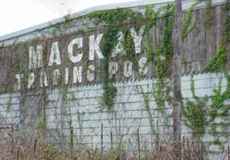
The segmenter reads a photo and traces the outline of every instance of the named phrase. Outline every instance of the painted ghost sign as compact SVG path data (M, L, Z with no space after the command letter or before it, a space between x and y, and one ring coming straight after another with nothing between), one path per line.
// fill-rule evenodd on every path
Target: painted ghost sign
M17 90L24 88L28 89L56 86L60 84L69 85L75 85L97 83L101 81L101 75L103 74L103 70L101 66L101 62L105 58L101 51L100 43L103 37L103 32L99 33L92 33L87 35L81 34L72 34L50 39L43 39L24 44L19 47L14 48L11 52L15 52L15 59L21 59L19 60L13 60L21 67L15 66L15 64L10 65L16 67L14 74L10 74L10 78L14 80L14 88ZM110 78L114 77L118 81L137 78L136 74L146 76L148 72L147 61L142 45L143 41L143 34L145 26L141 26L139 30L134 29L134 27L129 29L134 45L134 51L133 55L137 58L137 66L130 59L126 57L124 46L124 35L121 31L119 34L119 41L112 51L112 55L109 62L109 68ZM17 58L19 54L21 57ZM4 50L0 51L4 53ZM9 69L8 72L12 72Z

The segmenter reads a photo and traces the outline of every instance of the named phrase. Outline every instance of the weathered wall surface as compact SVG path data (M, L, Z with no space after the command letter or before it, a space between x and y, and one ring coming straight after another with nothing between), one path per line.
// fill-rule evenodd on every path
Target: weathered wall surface
M142 78L138 78L135 73L136 71L125 73L124 64L128 59L123 57L116 57L112 60L119 63L120 70L115 74L117 91L113 111L105 111L102 102L103 89L101 76L95 78L91 81L87 81L87 69L81 74L85 77L81 80L77 79L76 83L67 83L64 87L58 83L54 83L52 76L54 69L60 69L61 73L61 78L66 80L66 73L65 68L76 66L94 64L97 68L94 75L100 75L101 70L99 60L89 61L90 43L90 36L98 36L108 26L98 25L86 18L86 20L79 18L68 23L67 28L62 26L56 26L11 40L6 40L0 51L0 85L1 89L0 102L0 117L2 123L14 124L17 128L32 128L44 125L40 122L45 119L47 127L47 133L51 142L63 145L69 143L69 138L74 135L74 143L100 147L103 144L105 148L122 143L136 147L137 141L137 132L139 132L141 137L140 143L143 148L151 144L156 138L157 134L168 137L172 134L172 106L166 103L165 114L161 113L156 105L153 93L155 86L154 74L150 67L149 71ZM213 7L213 24L208 31L205 27L205 9L197 9L193 12L195 24L193 29L183 43L181 62L181 67L183 75L181 78L181 89L184 102L193 99L192 92L192 81L194 81L194 89L197 97L212 96L214 88L218 88L220 82L224 92L227 87L226 79L220 74L202 73L209 60L215 53L218 47L222 37L224 17L222 5ZM35 50L38 44L42 44L44 49L44 59L45 68L48 77L47 81L41 80L39 76L35 78L32 85L28 87L30 80L26 73L21 81L28 81L25 83L21 83L19 90L13 93L8 91L15 90L15 84L19 84L14 75L23 71L27 73L33 72L39 75L43 69L29 68L29 47L33 46ZM83 37L83 48L84 56L81 62L76 64L68 62L66 65L66 57L68 50L68 46L75 37ZM229 113L223 118L219 119L214 123L221 124L226 123L225 127L220 128L218 132L214 135L207 129L206 135L204 136L203 141L208 143L214 139L213 136L220 136L225 145L229 142L230 130L229 121ZM59 42L60 46L61 58L63 65L59 66L59 64L49 65L49 60L54 42ZM158 43L161 38L163 27L161 19L158 25L150 30L150 34L154 42ZM135 49L141 51L137 56L139 60L146 57L143 48L143 42L141 42L141 47ZM183 124L182 131L183 135L190 136L192 131ZM219 151L220 149L210 145L210 151ZM17 43L16 47L8 47L6 46L13 43ZM139 7L134 10L142 11L144 7ZM191 74L196 73L193 80L191 80ZM70 76L70 81L74 79L74 76ZM133 28L133 23L127 26ZM142 22L139 26L145 26ZM71 68L68 72L72 72ZM228 105L228 101L224 101Z
M143 92L148 94L148 96L152 97L152 89L154 86L153 80L144 80L140 81L133 81L122 83L117 83L118 91L118 95L116 99L115 108L114 112L102 112L100 102L102 94L101 85L97 85L78 87L74 87L64 91L61 89L49 90L47 93L48 96L47 103L45 110L46 114L49 139L53 143L60 144L62 143L67 144L70 137L71 129L72 126L74 136L75 144L83 144L91 146L96 146L100 147L102 143L106 148L121 143L127 144L130 143L135 146L137 143L137 133L138 129L141 136L141 141L142 147L149 145L155 140L155 134L158 133L162 136L169 137L172 132L172 109L169 105L167 109L166 115L162 115L157 107L153 99L151 98L150 105L150 110L146 110L143 94ZM45 96L43 95L27 95L28 102L24 110L20 109L20 94L4 94L0 96L1 104L1 118L3 123L10 124L15 124L15 126L22 127L20 122L25 116L27 120L26 127L35 125L37 123L38 111L39 105L34 106L37 97ZM200 97L211 96L214 89L218 87L223 75L219 74L200 74L194 76L195 88L196 95ZM184 99L192 99L191 86L192 81L190 76L184 76L182 79L182 92ZM214 136L221 135L226 132L228 136L223 136L222 140L227 144L229 143L229 134L230 130L229 123L229 116L216 121L216 123L225 123L226 127L219 130ZM203 140L208 143L216 137L210 136L211 132L207 131L207 134ZM186 127L183 127L182 134L187 136L191 135L191 130ZM226 88L226 80L222 80L221 85L224 91ZM67 96L67 101L63 101L63 96ZM152 120L153 129L151 126L150 121ZM101 135L103 135L103 142L102 142ZM213 151L219 151L214 148ZM225 103L230 104L227 100ZM151 117L149 116L149 112L151 113Z

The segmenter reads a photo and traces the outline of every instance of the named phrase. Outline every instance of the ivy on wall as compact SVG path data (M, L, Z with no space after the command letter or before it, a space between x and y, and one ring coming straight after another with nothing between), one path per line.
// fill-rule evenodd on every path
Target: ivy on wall
M153 69L155 74L156 79L156 83L153 95L154 95L155 100L160 111L160 112L164 113L166 100L167 102L169 98L169 93L168 80L170 76L170 65L172 64L173 50L172 38L173 32L174 20L175 10L175 6L173 5L168 5L164 16L164 27L162 35L163 35L162 42L161 42L159 47L156 51L155 56L156 60L154 61L154 65L155 64Z
M208 63L206 68L204 70L208 72L221 72L221 71L223 72L224 71L226 66L225 67L227 60L227 52L225 48L223 47L221 47L217 49L217 52L214 57L212 57Z
M123 29L121 25L133 18L135 19L136 18L141 16L138 13L128 9L125 10L121 9L115 9L117 10L107 11L101 11L93 13L89 15L89 18L93 19L100 23L104 24L108 27L107 28L104 34L101 42L100 45L103 56L104 54L104 58L102 61L103 84L103 88L102 105L106 107L107 111L112 111L117 92L117 88L114 85L114 77L110 77L109 68L109 63L111 59L112 52L116 45L118 44L119 32ZM126 31L125 34L125 46L127 55L131 56L133 49L132 39L130 39L131 36L129 32Z
M118 43L119 35L120 30L124 33L124 47L126 55L125 56L131 60L135 64L137 64L137 60L134 54L134 45L132 37L129 31L120 24L125 24L134 20L139 22L140 21L145 22L144 39L144 53L145 51L149 63L153 66L154 76L156 80L154 87L153 95L159 111L164 115L166 102L170 100L170 87L168 83L170 76L173 53L173 45L172 41L175 13L175 5L166 5L157 11L152 8L154 7L147 6L145 9L144 14L135 12L135 11L128 9L119 9L108 11L101 11L90 14L88 17L106 26L106 30L103 37L100 45L102 53L105 57L102 61L103 92L102 99L103 105L107 111L113 111L115 101L117 94L117 89L114 85L115 77L110 77L109 68L109 64L113 50ZM225 37L223 41L223 45L218 49L216 54L208 63L204 71L213 72L225 72L225 75L228 80L228 85L227 90L223 93L220 87L214 90L211 99L211 105L207 106L207 97L203 98L200 98L195 95L194 82L192 82L192 86L193 100L188 100L185 104L183 113L185 118L185 124L193 130L194 136L201 140L205 132L205 127L213 122L218 116L225 116L229 108L223 103L230 98L230 84L229 77L226 71L227 55L228 51L226 45L229 41L230 33L230 19L228 14L225 20ZM189 33L194 29L195 21L193 14L194 4L188 11L183 18L182 27L182 39L185 40ZM154 43L149 33L150 30L158 23L160 18L164 19L163 23L162 38L159 43ZM157 132L153 130L152 118L153 119L150 111L149 98L143 91L142 93L144 96L144 105L149 114L150 122L153 134ZM228 2L225 6L225 12L229 12L230 8ZM207 11L207 16L211 16L211 7L210 5ZM39 118L38 123L38 127L42 127L43 125ZM65 100L67 90L64 90L63 97ZM70 120L70 131L72 135L72 123ZM70 141L72 146L73 142L73 139L71 135ZM208 20L213 20L208 17L207 17ZM207 112L204 111L208 108Z
M211 97L200 97L200 98L195 95L194 83L193 79L192 81L191 89L193 96L194 101L187 101L184 110L184 115L186 120L185 123L187 126L193 130L193 132L198 139L201 140L206 132L205 128L209 128L208 132L215 137L212 143L223 147L223 143L216 134L218 134L218 128L224 129L226 124L216 123L217 118L223 119L228 116L228 113L230 109L229 105L225 105L225 101L230 99L230 76L227 70L228 55L229 49L228 50L229 42L229 36L230 31L229 22L230 17L229 13L230 9L228 0L224 7L225 18L224 27L223 38L219 48L217 48L216 54L209 60L204 70L206 72L216 73L218 72L223 73L225 79L227 83L227 88L223 92L222 79L219 83L219 86L215 89L214 89ZM212 13L211 6L207 8L209 11L205 13ZM210 98L210 104L207 103ZM224 134L225 137L229 135ZM205 16L211 16L209 14Z
M228 116L228 112L230 108L226 105L224 104L226 100L230 99L229 89L230 85L229 77L224 77L227 78L227 87L225 91L222 90L222 81L220 81L218 87L214 89L211 97L200 97L196 96L195 91L195 83L193 78L192 76L191 83L191 90L193 98L194 99L188 100L186 100L184 109L183 110L183 114L185 118L185 125L191 129L192 129L193 133L193 136L198 139L197 140L201 141L206 132L206 128L210 128L212 129L207 132L211 134L216 134L217 124L215 124L217 118L223 118L227 116Z
M184 109L183 114L185 118L185 125L191 129L192 129L193 135L193 136L199 140L201 140L201 139L204 135L205 134L206 120L205 110L206 102L204 99L196 99L195 101L189 100L188 100L185 105L186 106Z
M194 29L196 22L195 18L193 14L195 6L198 4L197 2L195 3L186 11L185 12L183 15L182 22L182 30L181 37L182 35L182 40L185 40L190 32Z
M104 90L102 98L103 103L107 108L110 112L112 110L117 91L115 86L113 84L113 78L114 77L110 78L109 73L109 63L113 49L117 45L118 41L118 34L121 30L124 34L124 46L126 57L130 59L134 64L138 63L134 53L134 45L132 37L129 30L123 28L121 24L124 24L133 20L136 22L141 22L145 20L144 39L144 49L148 58L148 62L153 64L153 69L157 81L155 87L154 93L153 94L159 109L163 114L164 110L165 103L168 99L169 89L167 85L167 79L170 74L170 66L173 54L172 35L174 23L175 8L174 4L170 5L163 6L163 7L156 11L151 5L146 7L143 15L132 10L126 9L127 10L119 9L108 11L100 11L89 15L90 18L96 20L97 22L105 24L107 28L101 42L101 49L104 56L103 65L103 70L104 74L103 79L103 90ZM164 19L164 28L162 32L163 37L159 45L160 46L155 45L155 50L152 49L154 44L149 33L153 26L156 26L157 22L161 17Z
M208 99L208 97L200 97L196 96L195 91L195 83L192 75L191 82L191 90L193 99L191 100L187 100L183 109L183 114L185 118L185 125L191 129L192 129L193 135L197 140L201 141L205 133L205 129L207 121L207 113L204 111L208 108L206 108Z
M137 21L147 19L144 34L144 49L148 59L148 62L153 64L153 68L156 80L153 95L158 107L159 111L163 113L165 109L165 104L170 98L169 94L170 88L166 82L170 75L170 66L173 54L172 35L174 23L175 7L174 5L168 5L161 8L157 11L148 6L146 7L144 17L131 10L115 10L95 13L89 17L95 18L109 26L114 26L108 28L102 42L101 48L104 55L106 57L103 63L105 73L103 85L104 92L103 95L103 102L108 107L108 111L112 109L116 95L116 89L113 85L113 79L109 78L108 64L111 56L112 48L114 48L118 42L118 37L117 36L119 31L123 30L125 37L124 45L126 53L132 60L136 64L135 57L132 55L133 51L133 47L132 38L127 30L122 29L117 22L124 23L133 18ZM208 117L215 119L216 116L213 115L214 111L204 112L207 102L207 97L203 98L198 98L193 91L195 101L187 101L183 111L186 121L186 125L193 130L193 132L198 139L201 139L205 132L205 127L208 122ZM221 47L217 50L217 54L210 60L205 69L205 71L212 72L224 71L227 56L225 47ZM190 32L194 29L195 21L193 14L193 10L197 3L194 3L188 11L184 15L182 25L182 39L184 40ZM163 37L160 45L154 43L148 33L152 28L152 27L157 25L157 21L160 16L164 17L164 22ZM205 25L208 26L212 24L212 7L211 1L207 1L206 17L206 21ZM219 95L216 89L212 98L212 110L217 104L218 97L222 96L224 95ZM145 98L145 101L149 101L149 98ZM147 104L145 108L150 108ZM227 4L224 9L228 8Z

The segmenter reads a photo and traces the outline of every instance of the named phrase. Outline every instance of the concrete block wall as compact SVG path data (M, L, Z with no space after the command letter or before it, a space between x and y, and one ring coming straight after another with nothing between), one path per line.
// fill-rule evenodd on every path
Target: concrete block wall
M224 116L218 117L213 121L215 122L211 122L211 125L216 126L217 126L217 130L215 132L212 128L212 126L206 126L205 130L205 134L202 140L211 154L209 155L211 160L212 159L214 160L219 158L221 153L223 152L224 148L226 149L230 142L230 110L228 110L228 113ZM213 96L213 93L214 89L218 89L220 86L222 94L227 88L227 80L224 75L225 74L217 73L207 73L205 74L198 74L193 76L194 84L194 89L196 96L201 97L209 97L207 101L207 105L211 105L211 96ZM191 74L187 76L183 76L181 80L182 80L182 94L184 99L184 103L187 100L192 100L193 98L191 88L192 78ZM192 130L187 127L183 124L182 135L189 136L191 136ZM224 107L229 107L230 102L229 100L225 100L224 104L227 105ZM221 144L215 143L216 139L220 140Z
M41 112L45 108L48 133L50 143L63 144L69 143L71 128L73 128L74 144L83 144L88 146L109 148L111 144L116 145L120 143L127 144L125 147L130 148L136 148L137 140L137 133L139 130L140 136L141 148L152 145L156 137L152 135L156 132L165 137L172 134L172 107L166 104L166 115L162 115L157 108L152 93L154 86L154 80L145 79L140 81L135 81L119 82L115 84L118 90L113 112L108 112L103 109L101 98L103 92L101 84L85 86L74 86L67 89L46 89L46 95L38 91L24 95L18 93L6 94L4 93L0 94L0 124L12 124L17 128L35 128ZM182 65L182 72L187 75L181 77L181 88L184 101L193 99L191 89L191 75L188 73L199 73L205 65L215 52L221 38L220 33L222 29L222 5L214 8L216 18L213 33L206 33L203 18L206 10L198 9L194 11L194 16L197 22L196 25L197 30L192 31L184 42L182 49L185 55L186 63ZM226 80L222 74L202 73L193 76L195 92L198 97L212 96L213 89L218 87L220 82L224 92L227 84ZM57 37L62 35L99 27L95 24L83 20L75 19L69 29L61 30ZM46 35L46 37L54 37L49 32L47 26L43 26L45 29L44 33L39 31L42 29L33 29L33 33L21 34L17 35L19 42L25 42ZM230 116L226 116L225 118L216 120L216 123L226 123L227 128L221 128L219 136L223 132L230 134L229 126ZM10 66L6 65L2 67L0 81L5 82L4 78L8 80L7 76L4 76L5 72L10 73ZM140 86L149 97L150 109L149 113L146 109L142 92L140 88ZM14 35L10 38L0 39L1 43L8 45L12 44L14 40ZM183 124L182 131L182 135L191 136L192 131ZM17 53L10 52L5 54L4 61L6 57L11 58L10 54L23 56L24 50L18 50ZM203 140L207 143L215 138L207 132ZM154 27L153 37L160 37L159 27ZM210 150L215 151L221 150L214 145L210 145ZM223 141L227 144L230 143L229 138L223 137ZM137 7L136 10L140 10L144 7ZM223 4L220 0L217 4ZM225 101L227 105L230 101ZM67 97L66 101L63 97Z
M0 118L1 124L11 125L12 124L19 124L20 122L20 94L16 93L12 93L14 94L4 94L0 95Z
M168 122L166 124L166 118L163 118L156 106L152 93L152 91L154 84L152 80L143 80L141 81L132 81L121 83L116 83L117 91L117 95L114 107L114 111L109 112L104 109L101 102L101 98L103 91L101 85L86 86L70 88L67 92L67 103L63 104L62 100L63 92L59 90L50 91L48 95L47 118L48 128L52 129L61 128L61 122L64 118L64 123L63 127L65 128L64 135L68 137L70 132L70 127L68 123L71 118L74 134L76 139L76 143L101 146L101 136L103 133L103 144L108 147L112 144L117 145L122 139L122 143L132 142L134 145L136 142L138 129L141 137L141 142L146 143L150 145L154 137L152 134L155 131L165 135L172 133L172 120L171 116L172 110L169 106L166 109ZM143 93L149 96L150 111L148 112L145 107ZM150 121L149 112L151 112L153 128L151 128ZM61 117L60 112L66 112L66 117ZM103 126L103 132L102 129L102 124Z
M47 90L47 100L45 108L49 139L51 143L68 143L70 138L70 129L73 128L74 143L88 146L99 147L104 146L104 148L109 148L113 145L118 145L119 143L130 144L134 147L137 143L138 129L140 136L140 142L142 146L151 146L156 137L152 135L158 133L163 137L169 137L172 132L172 107L167 105L165 115L162 115L157 108L152 93L154 86L154 80L143 80L141 81L135 81L121 82L115 84L118 90L113 112L109 112L104 109L101 102L101 98L103 91L101 85L93 85L76 87L72 87L64 91L60 89ZM0 97L0 107L1 123L14 124L16 127L21 125L23 118L35 124L38 117L36 106L30 105L31 108L27 111L28 114L22 113L20 102L22 98L18 92L13 94L2 94ZM205 74L198 74L193 76L195 92L198 97L212 96L213 90L221 84L223 92L226 88L227 82L223 74L213 74L207 73ZM184 100L192 99L191 86L191 75L181 77L182 86L182 93ZM219 134L221 135L221 131L229 133L229 136L223 136L222 140L227 144L230 143L228 137L230 137L230 128L228 124L227 127L222 129ZM145 105L142 91L149 96L150 112L147 111ZM182 131L182 135L191 136L192 131L183 124ZM208 143L214 139L213 135L209 134L207 129L207 134L205 135L203 140ZM224 118L216 121L216 123L229 123L230 121L229 116ZM153 129L150 124L151 119L149 115L151 111L152 123ZM216 151L215 145L209 147L214 151ZM64 102L63 96L68 97ZM229 100L224 103L229 104Z

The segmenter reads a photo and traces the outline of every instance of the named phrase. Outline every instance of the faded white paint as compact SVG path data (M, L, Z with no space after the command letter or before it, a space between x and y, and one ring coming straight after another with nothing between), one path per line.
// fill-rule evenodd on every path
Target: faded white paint
M96 37L94 34L90 36L89 39L89 60L93 60L91 61L95 60L95 53L99 59L103 59L104 57L102 53L101 54L100 43L103 36L103 34L98 34Z
M37 45L36 47L36 51L34 46L30 46L29 49L29 67L27 68L31 69L34 69L39 68L43 66L43 46L41 45Z
M51 66L54 64L59 65L61 64L61 56L59 47L59 43L57 42L53 42L51 47L51 51L49 59L49 61L48 65Z
M83 50L82 52L83 44L83 38L81 37L77 38L76 38L71 41L68 46L68 54L69 58L72 63L76 63L80 62L83 56ZM75 53L76 54L78 55L74 55L74 51L74 45L77 45L78 49L77 47L78 51L79 49L81 50L77 53Z

